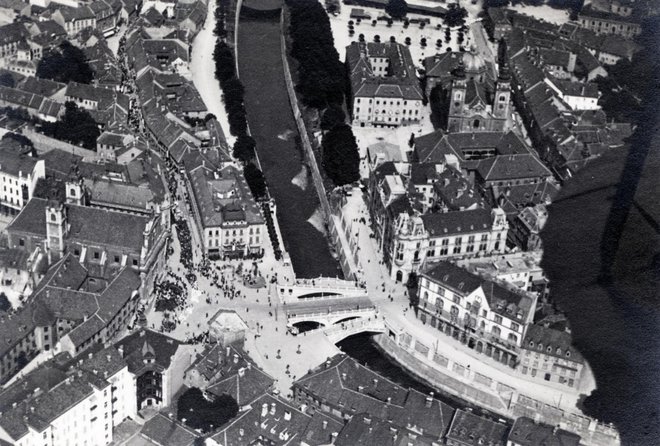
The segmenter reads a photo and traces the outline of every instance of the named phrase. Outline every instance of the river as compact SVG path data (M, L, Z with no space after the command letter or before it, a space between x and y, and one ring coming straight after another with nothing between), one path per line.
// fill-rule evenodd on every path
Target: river
M251 133L257 143L257 152L270 192L277 205L277 217L286 249L289 253L294 271L299 278L314 278L320 276L341 277L342 273L338 262L331 254L319 210L319 199L308 172L303 166L303 152L297 141L297 132L286 89L281 57L279 16L268 18L248 18L242 12L238 32L238 56L239 76L245 88L245 103Z

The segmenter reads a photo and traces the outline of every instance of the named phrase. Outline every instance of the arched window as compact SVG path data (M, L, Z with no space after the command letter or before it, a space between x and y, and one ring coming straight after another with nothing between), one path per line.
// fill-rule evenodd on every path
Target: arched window
M70 191L70 195L74 197L76 196L76 192L75 188L71 188Z
M424 294L423 299L426 301L428 301L428 292L425 291Z
M55 220L56 222L56 218L55 214L51 214L50 216L50 220L54 222Z
M495 326L492 329L492 335L499 337L501 334L501 329L499 327Z
M473 128L477 129L478 128L480 127L480 123L479 119L475 119L473 122Z
M517 344L517 336L513 334L510 333L508 336L508 341L515 344L516 342Z

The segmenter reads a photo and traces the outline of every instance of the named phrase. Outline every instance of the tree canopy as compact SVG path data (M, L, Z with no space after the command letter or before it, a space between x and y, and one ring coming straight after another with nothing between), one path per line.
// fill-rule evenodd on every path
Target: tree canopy
M47 122L43 123L43 132L48 136L77 145L81 145L85 148L91 150L96 150L96 141L100 133L100 131L97 123L87 111L78 107L76 103L69 101L65 103L65 112L59 120L53 123Z
M238 404L230 395L222 395L218 397L213 401L207 400L200 389L193 387L184 392L178 399L177 408L177 419L180 421L186 419L185 424L194 429L200 429L204 432L207 432L222 425L234 417L238 412Z
M257 200L266 197L266 184L264 176L262 172L256 165L251 162L245 164L243 171L244 176L253 196Z
M344 123L346 119L346 115L341 107L333 104L324 110L321 119L320 124L321 130L330 130L337 125Z
M465 8L461 7L456 3L452 3L448 5L447 12L444 18L444 23L451 27L463 25L468 14Z
M88 64L84 52L67 41L64 41L56 48L47 52L40 61L37 67L36 76L60 82L67 83L71 81L88 84L93 80L93 71Z
M359 155L357 143L352 131L351 127L345 124L341 124L336 126L324 135L322 142L323 152L323 166L326 173L336 186L340 186L354 182L360 178L359 169Z
M345 68L336 51L328 17L321 3L307 0L286 0L290 13L290 19L289 34L292 40L291 49L291 54L298 62L298 76L296 89L300 93L303 103L309 106L322 109L331 104L343 104L346 86Z
M254 139L250 136L246 134L239 135L234 144L233 151L233 156L238 159L244 163L246 163L253 159L255 155L255 151L256 143Z
M389 0L385 8L385 12L393 18L400 19L406 16L408 9L408 3L404 0Z

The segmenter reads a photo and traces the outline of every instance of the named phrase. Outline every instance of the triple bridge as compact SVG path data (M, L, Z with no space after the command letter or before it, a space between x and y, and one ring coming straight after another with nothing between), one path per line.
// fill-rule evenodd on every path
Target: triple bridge
M299 281L289 284L278 284L278 295L283 305L287 318L287 326L292 328L296 325L314 323L318 325L318 331L322 331L335 343L348 336L362 332L381 332L385 330L383 321L379 319L377 308L369 298L366 289L358 286L353 282L331 279L320 278L312 280Z

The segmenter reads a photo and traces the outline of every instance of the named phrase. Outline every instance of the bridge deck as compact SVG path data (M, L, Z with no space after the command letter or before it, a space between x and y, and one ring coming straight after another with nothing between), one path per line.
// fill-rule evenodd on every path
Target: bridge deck
M360 296L358 297L340 298L328 300L315 300L292 303L286 305L286 311L288 315L294 315L299 316L308 314L331 313L343 311L360 310L364 309L375 308L375 306L367 296Z

